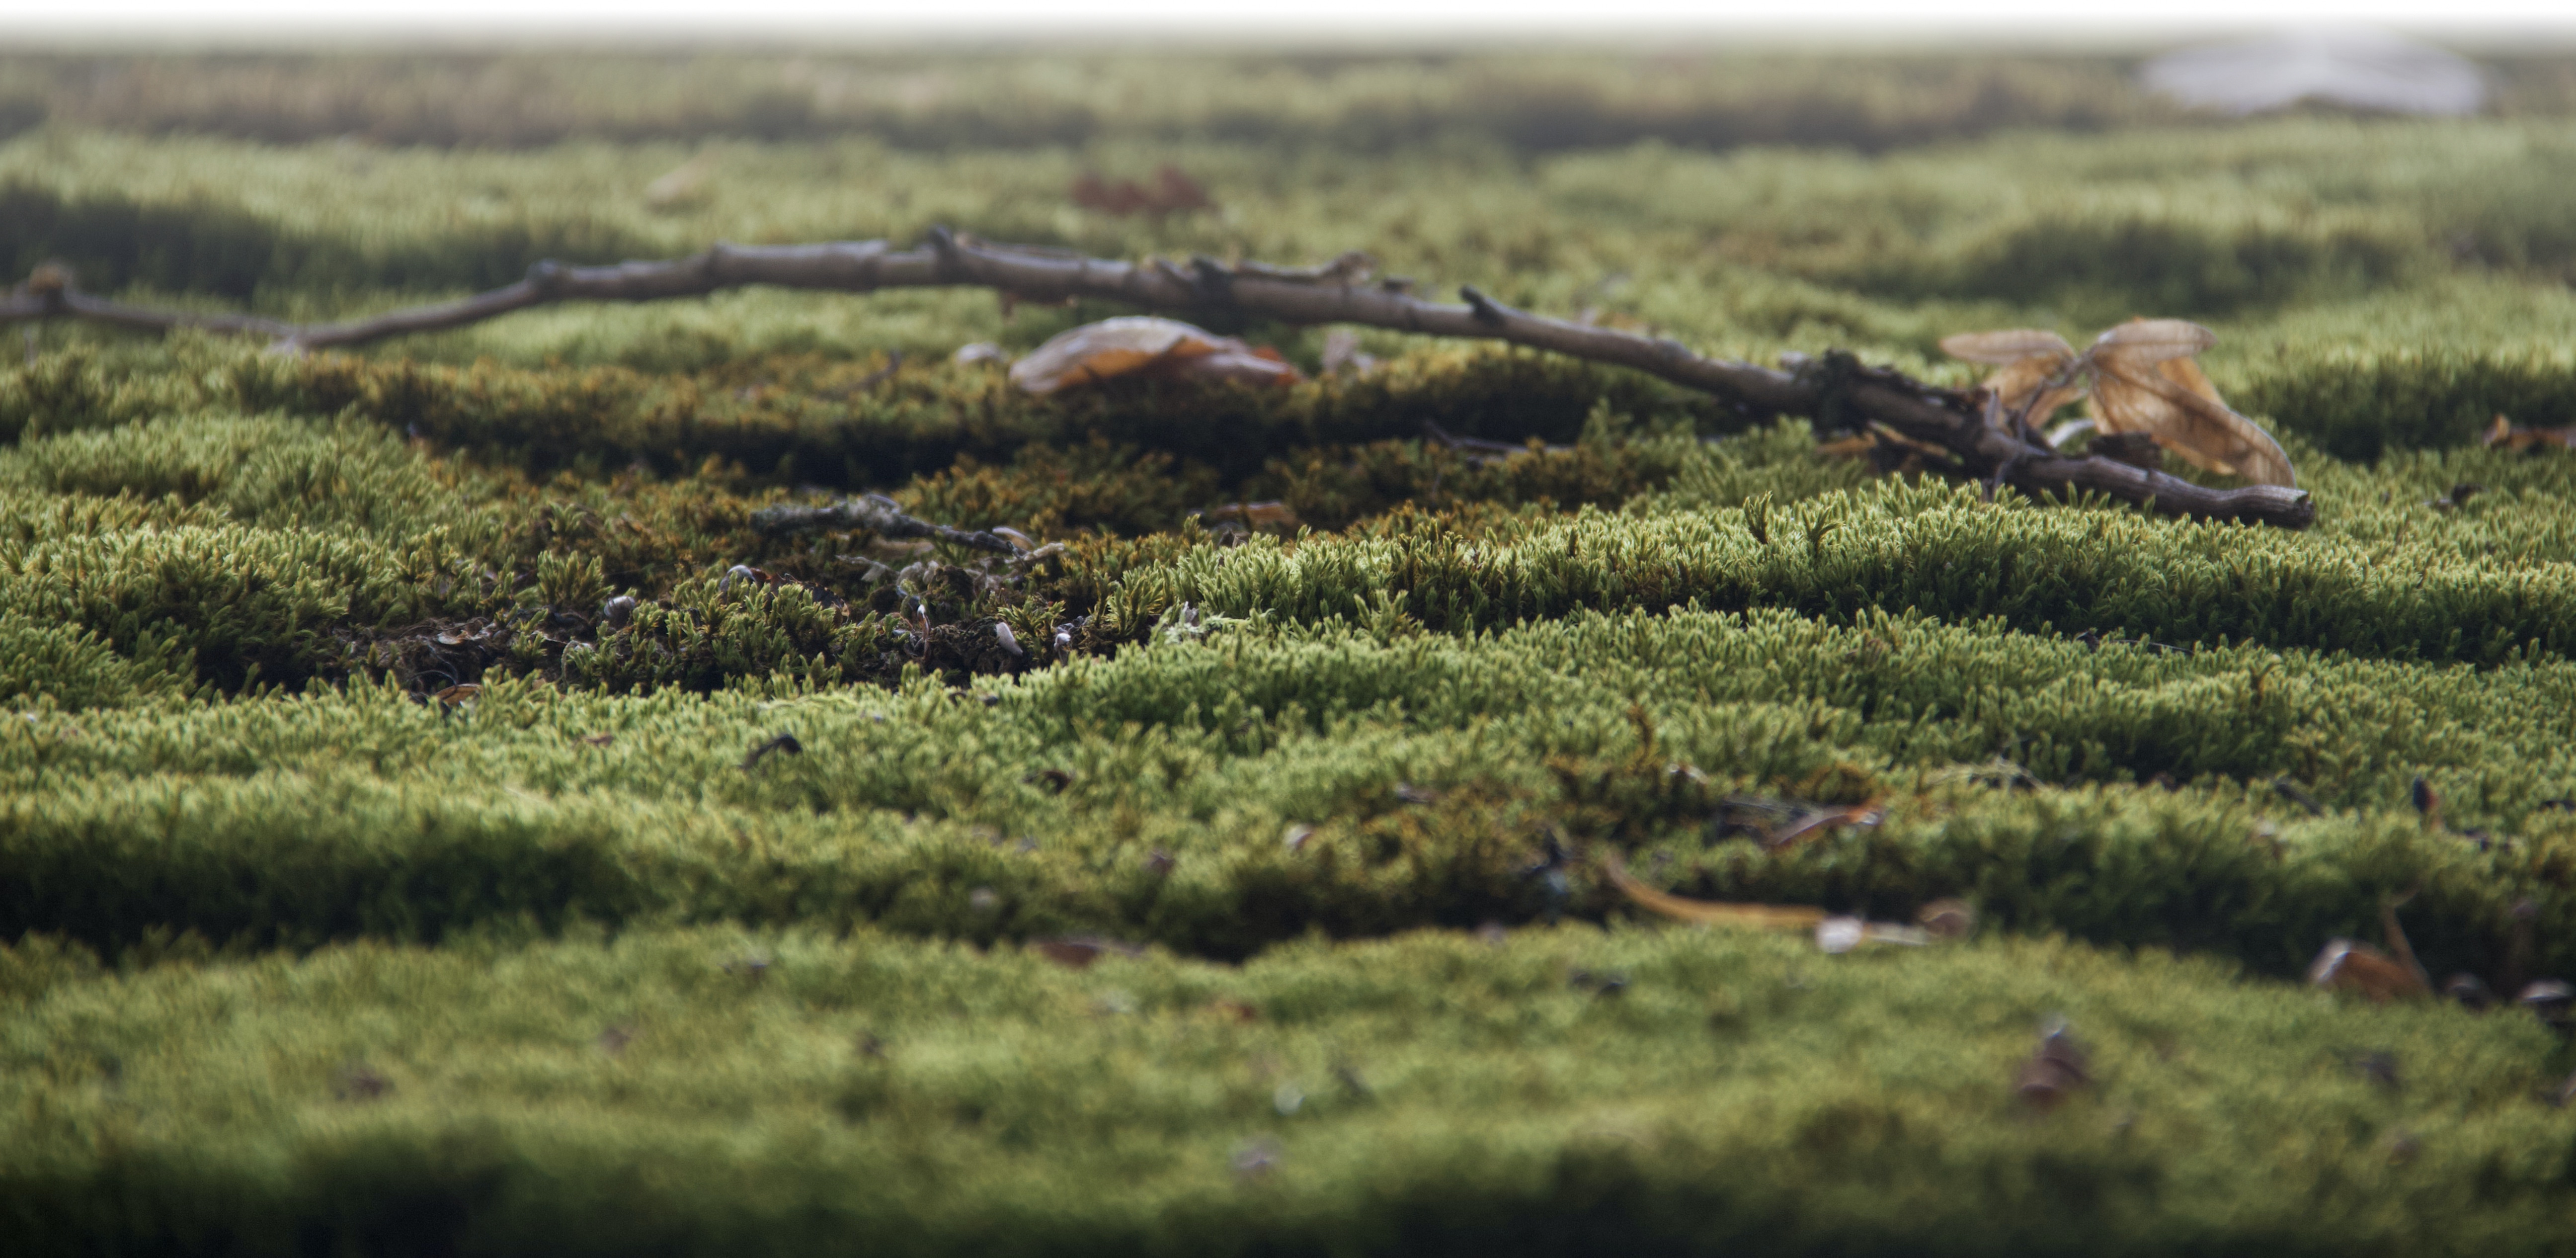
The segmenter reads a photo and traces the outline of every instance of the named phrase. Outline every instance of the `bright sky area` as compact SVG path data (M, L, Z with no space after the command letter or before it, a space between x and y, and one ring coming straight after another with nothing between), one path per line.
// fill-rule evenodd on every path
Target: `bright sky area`
M551 36L610 38L686 33L863 37L872 33L1006 38L1046 30L1087 30L1105 36L1291 33L1311 38L1465 37L1552 33L1773 32L1784 35L1987 37L2006 31L2025 37L2116 38L2125 35L2213 34L2323 22L2378 25L2432 34L2487 35L2539 30L2576 34L2576 0L2130 0L1494 0L945 0L909 3L760 0L680 3L669 0L295 0L87 0L66 4L0 1L0 43L68 36L150 41L421 32L452 38Z

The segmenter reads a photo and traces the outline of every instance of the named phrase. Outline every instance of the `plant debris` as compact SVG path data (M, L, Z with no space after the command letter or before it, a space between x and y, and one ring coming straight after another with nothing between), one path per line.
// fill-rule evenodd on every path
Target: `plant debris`
M1724 903L1693 900L1656 889L1633 878L1615 854L1605 857L1602 867L1611 881L1631 902L1666 917L1702 925L1722 925L1781 930L1812 930L1830 916L1824 909L1806 906Z
M1142 947L1121 941L1097 936L1066 936L1030 940L1027 947L1045 959L1068 968L1085 969L1104 956L1141 957L1146 953Z
M2394 955L2343 937L2329 940L2307 970L2307 980L2311 985L2359 994L2376 1003L2431 995L2431 984L2412 953L2402 930L2398 927L2393 904L2383 908L2383 919Z
M773 753L781 753L800 756L804 748L793 733L782 732L752 747L739 767L745 773L753 772L765 758Z
M2063 1018L2056 1018L2043 1028L2039 1045L2019 1069L2015 1079L2015 1092L2023 1101L2042 1111L2052 1110L2092 1083L2089 1054Z
M334 1094L337 1099L346 1102L364 1102L378 1100L394 1092L394 1083L366 1064L353 1062L342 1067L335 1078Z
M2494 1004L2493 992L2487 983L2476 975L2464 972L2452 975L2444 984L2443 996L2473 1011L2483 1011Z
M1782 850L1845 827L1875 827L1886 819L1880 797L1852 805L1828 805L1795 800L1731 797L1723 801L1711 824L1712 833L1719 838L1736 833L1751 836L1765 849Z
M2482 436L2481 444L2487 447L2534 453L2552 449L2576 450L2576 426L2549 428L2527 428L2514 426L2504 415L2498 414Z
M922 520L905 512L900 504L882 494L871 493L821 506L782 504L760 509L750 516L754 529L767 534L787 534L825 530L867 529L888 540L929 539L1005 555L1017 555L1024 549L999 532L990 530L966 530ZM728 585L736 571L757 578L764 573L741 566L726 575Z
M2517 996L2516 1004L2553 1026L2566 1024L2576 1012L2576 986L2557 979L2541 979L2526 985Z
M1236 522L1253 529L1268 528L1294 529L1301 523L1294 509L1282 501L1273 500L1258 502L1238 502L1192 512L1192 517L1215 523Z
M1941 900L1925 906L1918 926L1871 921L1807 906L1708 902L1678 896L1646 885L1629 874L1616 854L1606 856L1601 864L1610 881L1630 902L1663 916L1700 925L1740 926L1755 929L1813 931L1818 949L1833 954L1849 952L1864 942L1917 946L1963 937L1973 928L1974 912L1963 900Z
M2217 340L2210 330L2184 320L2140 318L2108 329L2080 356L2058 333L2033 329L1958 334L1943 339L1940 346L1954 357L2001 367L1986 383L1995 418L2008 430L2055 447L2036 433L2059 408L2090 393L2094 431L2112 437L2141 433L2198 468L2259 483L2295 488L2296 476L2281 447L2258 424L2229 408L2195 360Z
M1010 367L1009 380L1031 394L1047 395L1072 386L1091 384L1122 375L1151 375L1268 385L1291 385L1304 377L1273 349L1254 347L1180 321L1154 316L1122 316L1076 327L1050 339Z
M1172 164L1160 165L1150 186L1133 180L1110 181L1095 172L1086 172L1075 179L1068 197L1077 206L1121 217L1140 214L1158 218L1175 213L1191 212L1215 208L1215 202L1205 188Z

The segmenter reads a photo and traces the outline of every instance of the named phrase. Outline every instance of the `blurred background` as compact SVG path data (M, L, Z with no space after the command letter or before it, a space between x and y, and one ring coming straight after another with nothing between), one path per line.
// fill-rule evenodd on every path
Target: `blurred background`
M208 11L122 2L0 18L0 268L64 262L92 289L160 303L331 318L509 283L542 257L585 263L685 254L716 240L916 239L933 224L1108 256L1197 253L1299 264L1357 249L1438 289L1473 282L1521 306L1655 331L1752 360L1838 347L1963 384L1936 342L1963 327L2055 326L2076 337L2137 313L2197 318L2221 332L2211 369L2276 423L2350 457L2400 442L2464 442L2501 409L2539 419L2567 412L2576 328L2576 26L2538 4L2345 5L2321 28L2294 5L2097 6L1992 2L1939 9L1839 0L1772 10L1620 0L1573 9L1452 4L1197 6L1130 0L1093 5L981 4L918 12L753 2L725 13L678 5L239 5ZM554 309L366 351L421 360L777 375L781 354L850 363L935 362L973 341L1020 350L1105 309L1015 310L981 293L739 293L650 307ZM30 352L121 335L59 325L26 329ZM1297 362L1320 363L1320 330L1262 330ZM1420 347L1371 332L1371 354Z

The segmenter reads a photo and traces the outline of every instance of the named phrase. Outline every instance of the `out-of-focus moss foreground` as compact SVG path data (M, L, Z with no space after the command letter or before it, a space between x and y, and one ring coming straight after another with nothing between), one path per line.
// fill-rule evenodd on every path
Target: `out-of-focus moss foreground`
M2543 1251L2575 1198L2576 1122L2548 1101L2571 1056L2527 1011L2358 1005L2291 985L2317 946L2398 913L2432 971L2505 985L2576 971L2576 457L2482 449L2488 422L2576 423L2576 130L2560 61L2497 62L2498 111L2478 121L2189 118L2134 93L2127 59L1644 59L1611 54L1437 58L601 59L0 59L0 260L60 262L127 299L331 317L507 282L535 259L676 255L717 239L915 238L930 224L1110 255L1198 252L1297 263L1366 248L1388 270L1757 359L1834 347L1962 385L1933 343L1952 330L2181 315L2219 329L2211 375L2285 442L2320 510L2306 534L2169 521L2104 503L2029 503L1820 457L1811 430L1577 363L1366 333L1378 370L1269 392L1146 381L1037 401L948 354L977 339L1020 349L1106 309L1003 308L989 293L745 294L638 308L561 308L310 360L222 340L35 328L0 375L0 939L0 1196L18 1233L67 1252L1550 1251L1624 1243L1664 1252ZM1917 953L1649 928L1590 863L1613 852L1656 887L1902 919L1942 896L1978 905L1979 938ZM856 534L766 536L752 511L866 488L946 524L1013 527L1063 550L1009 560ZM1884 805L1886 820L1771 853L1723 824L1736 796ZM1144 180L1169 163L1208 189L1214 211L1122 219L1072 203L1077 175ZM2012 1088L2052 1014L2091 1046L2090 1080L2047 1109ZM1070 975L1037 958L1068 934L1150 946ZM1320 368L1323 329L1231 329ZM1302 523L1243 531L1221 508L1275 498ZM1551 447L1505 457L1431 441L1426 428Z
M123 975L38 947L0 954L0 1089L15 1116L0 1190L24 1253L185 1248L253 1252L1101 1254L1560 1253L1614 1242L1653 1252L2493 1253L2547 1251L2563 1228L2570 1116L2541 1102L2554 1042L2537 1024L2434 1006L2374 1009L2283 988L2251 992L2220 966L2032 941L1989 941L1931 954L1819 957L1803 940L1583 927L1480 940L1454 932L1345 945L1293 944L1237 969L1157 956L1066 971L1019 949L707 928L538 943L479 936L430 951L368 944L216 965L178 954ZM2013 1089L2044 1020L2078 1027L2089 1083L2044 1112Z

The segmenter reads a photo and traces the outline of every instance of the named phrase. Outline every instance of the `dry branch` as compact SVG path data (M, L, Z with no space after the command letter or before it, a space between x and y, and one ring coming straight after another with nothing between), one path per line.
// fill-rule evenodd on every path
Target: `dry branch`
M685 259L589 267L540 262L519 282L469 298L338 323L297 326L259 318L137 308L82 294L49 267L0 302L0 322L67 316L147 330L190 328L268 336L285 352L330 348L461 326L537 305L566 301L643 301L694 296L754 284L849 293L895 288L966 286L991 288L1025 301L1094 298L1182 316L1264 318L1295 324L1352 324L1430 335L1491 339L1633 369L1726 399L1753 413L1808 415L1828 430L1876 425L1952 453L1965 474L2034 495L2089 491L2170 514L2303 528L2314 521L2314 504L2299 490L2260 485L2220 491L2111 458L2070 458L1994 423L1982 395L1935 388L1890 371L1862 368L1847 355L1831 354L1786 372L1695 354L1678 342L1527 314L1464 286L1461 306L1416 298L1408 280L1372 278L1367 258L1355 253L1310 269L1208 260L1119 262L1048 249L992 244L937 228L924 245L902 250L883 240L783 246L719 245Z

